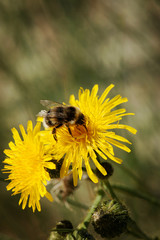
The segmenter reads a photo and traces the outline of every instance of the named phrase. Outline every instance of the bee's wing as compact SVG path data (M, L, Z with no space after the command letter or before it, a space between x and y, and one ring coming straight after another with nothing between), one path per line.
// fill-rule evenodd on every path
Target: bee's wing
M56 102L54 102L50 100L40 100L40 102L41 104L49 109L50 109L57 106L62 106L63 104Z

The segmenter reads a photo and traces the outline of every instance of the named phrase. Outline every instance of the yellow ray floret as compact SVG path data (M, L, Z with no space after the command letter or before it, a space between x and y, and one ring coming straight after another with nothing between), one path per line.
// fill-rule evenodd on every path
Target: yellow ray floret
M9 145L10 149L3 150L7 157L4 161L5 165L3 171L4 172L9 174L8 179L10 182L7 187L7 190L12 190L13 195L21 194L20 201L19 199L19 204L23 203L22 204L22 210L26 207L28 200L28 206L32 208L34 213L36 207L41 212L40 198L46 196L49 200L53 200L51 195L47 192L46 187L47 182L50 178L48 173L45 168L51 169L55 169L55 165L50 161L52 158L51 154L47 153L44 145L41 140L39 135L41 124L39 121L33 129L32 121L28 121L27 129L27 133L25 132L24 127L20 125L21 134L22 136L22 140L17 130L14 127L12 130L14 142L10 142Z

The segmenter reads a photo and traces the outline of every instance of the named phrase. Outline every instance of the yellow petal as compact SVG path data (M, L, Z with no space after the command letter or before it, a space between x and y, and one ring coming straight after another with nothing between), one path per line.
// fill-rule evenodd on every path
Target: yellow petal
M44 118L39 116L37 118L38 123L39 122L43 122Z
M18 132L15 128L12 128L11 131L12 131L14 140L16 145L22 142L22 141Z
M91 94L91 98L95 98L97 94L98 90L98 84L94 85L94 87L92 89Z
M101 105L110 91L114 86L114 84L112 84L108 86L103 93L99 99L99 102Z
M113 139L109 138L106 137L106 141L107 141L112 144L119 148L125 150L123 151L130 152L131 151L128 147L121 143Z
M36 135L40 130L41 126L41 122L37 122L35 127L33 131L33 134Z
M45 165L46 168L52 169L56 169L56 165L52 162L46 162Z
M129 144L130 144L132 143L125 138L121 136L117 135L113 132L106 132L105 136L110 138L115 139L120 141L125 142Z
M117 129L115 128L120 129L125 129L134 134L138 133L136 132L138 131L134 128L130 126L121 124L110 124L112 125L108 125L107 128L108 129Z
M22 124L19 125L19 127L23 138L25 141L26 135L26 133L24 128Z
M82 157L80 157L79 162L78 171L79 179L81 180L83 172L82 169Z
M73 95L71 95L69 101L70 104L74 106L76 105L75 96Z
M29 120L27 126L27 132L34 130L33 129L33 125L31 120Z
M50 202L54 202L52 201L54 200L51 194L47 191L46 190L45 196Z
M88 160L85 160L85 164L87 172L89 177L94 183L98 183L98 179L96 175L95 175L91 169L90 164L89 166Z

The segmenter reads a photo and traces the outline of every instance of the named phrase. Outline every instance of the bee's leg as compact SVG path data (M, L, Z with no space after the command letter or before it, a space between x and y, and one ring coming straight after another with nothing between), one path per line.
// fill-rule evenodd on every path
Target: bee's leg
M88 131L88 130L85 124L83 124L83 125L86 130L87 133Z
M73 137L71 130L68 124L66 126L70 135Z
M62 126L63 124L60 123L60 124L54 127L52 131L53 136L55 140L56 141L57 141L56 130L58 128Z
M56 130L55 126L52 131L53 136L55 140L56 141L57 141Z

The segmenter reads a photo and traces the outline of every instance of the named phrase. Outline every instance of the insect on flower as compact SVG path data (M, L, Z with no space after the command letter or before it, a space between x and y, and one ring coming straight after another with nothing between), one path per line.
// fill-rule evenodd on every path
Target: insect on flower
M45 118L43 119L43 123L44 127L53 127L53 128L52 132L56 141L57 141L56 130L57 129L65 125L67 127L68 131L73 138L73 136L70 128L71 124L72 126L74 125L78 126L79 125L83 125L87 131L85 123L85 117L83 113L82 114L79 108L74 106L61 104L62 103L53 102L49 100L41 100L40 102L41 104L49 109L48 111L44 110L42 110L39 112L37 116Z
M91 162L93 162L98 170L106 177L107 172L100 162L97 156L101 156L102 159L106 160L108 158L118 163L122 163L122 159L115 156L114 150L114 146L119 148L129 153L131 151L127 145L132 143L114 131L116 129L124 129L134 134L138 131L132 127L121 123L122 117L129 115L135 115L132 113L127 113L125 108L114 109L119 105L128 101L126 97L123 98L121 95L117 95L111 99L107 97L110 91L115 86L111 83L104 91L100 97L98 94L98 85L96 84L92 89L92 90L80 88L77 100L74 95L70 95L69 105L58 104L54 104L49 101L41 101L42 104L49 107L49 111L42 111L38 114L39 118L36 120L41 122L43 121L45 126L51 127L42 132L45 145L52 153L55 159L58 161L63 158L63 162L60 171L60 178L67 176L72 166L73 180L74 186L77 186L78 182L78 177L81 181L83 173L83 166L85 166L88 176L94 183L98 183L98 178L91 168ZM51 141L55 139L52 138L52 132L58 140L56 144Z

